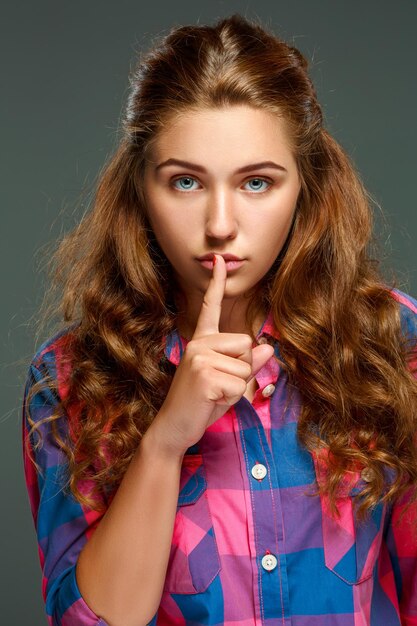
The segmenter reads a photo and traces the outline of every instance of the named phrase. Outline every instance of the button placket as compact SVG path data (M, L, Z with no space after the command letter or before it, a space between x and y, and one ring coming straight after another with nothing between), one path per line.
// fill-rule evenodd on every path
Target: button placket
M251 508L254 527L253 544L251 541L251 553L256 559L258 570L258 577L254 576L254 593L257 600L257 615L262 619L262 598L267 599L272 617L279 619L283 611L287 611L289 606L287 572L283 541L283 525L281 497L278 488L279 484L272 455L270 442L260 413L269 410L267 402L260 403L258 409L243 402L238 402L236 409L236 425L240 436L242 460L245 464L250 490L247 496L247 506ZM268 370L262 371L259 382L266 386L275 376L274 364L270 364ZM264 473L258 465L264 465L266 472L264 479L258 478L257 473ZM256 579L261 587L256 586ZM265 546L271 547L270 552ZM279 561L276 555L280 554ZM256 462L261 459L262 463ZM256 425L257 434L254 427Z

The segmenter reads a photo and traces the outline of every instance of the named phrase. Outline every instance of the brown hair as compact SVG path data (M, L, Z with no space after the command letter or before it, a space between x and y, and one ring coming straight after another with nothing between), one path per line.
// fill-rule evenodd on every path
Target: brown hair
M94 498L80 492L77 483L94 467L92 478L98 494L108 485L118 486L141 438L161 406L169 388L175 368L163 358L163 338L175 328L177 312L173 298L175 285L169 262L157 244L147 218L141 182L149 148L165 124L183 112L209 107L218 108L244 104L268 111L285 118L302 183L293 224L284 248L252 297L247 314L250 328L261 304L271 310L280 338L280 350L290 383L298 388L303 402L298 425L299 440L312 452L321 448L328 452L329 472L323 487L335 504L338 486L345 472L363 466L371 469L374 478L363 491L363 510L369 509L382 497L391 500L417 484L417 457L415 445L417 384L410 370L410 353L401 330L399 307L389 288L379 276L376 262L370 258L368 250L372 233L372 218L368 195L346 153L324 127L321 111L303 54L260 26L235 13L211 26L192 25L175 28L142 57L131 77L131 89L123 122L120 144L99 178L94 205L72 232L63 238L51 262L52 290L64 290L55 308L65 325L72 324L64 345L68 363L67 392L50 418L55 436L69 458L70 489L79 501L94 507ZM72 441L63 441L53 423L67 413L71 421ZM111 463L106 462L104 447L111 456ZM78 406L80 419L71 418ZM33 394L42 386L41 382L32 388ZM46 376L42 384L54 384ZM29 419L34 430L40 426Z

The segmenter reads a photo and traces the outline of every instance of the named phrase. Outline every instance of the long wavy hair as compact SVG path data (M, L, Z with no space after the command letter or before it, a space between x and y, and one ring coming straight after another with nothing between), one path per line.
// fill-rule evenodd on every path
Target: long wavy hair
M280 338L280 354L291 385L296 385L303 401L297 429L300 442L312 453L326 452L328 471L320 488L334 507L344 475L365 466L373 477L362 493L361 511L366 512L382 498L391 501L417 485L417 458L415 442L417 385L411 370L411 348L402 335L398 302L393 297L392 288L383 281L369 250L372 239L372 214L369 196L347 154L323 126L323 117L303 54L255 22L235 13L211 26L189 25L174 28L139 59L131 74L131 87L122 121L120 142L100 174L91 210L85 214L76 228L61 239L49 265L50 286L45 298L51 305L66 332L60 344L67 374L54 415L48 417L54 437L68 458L68 485L78 502L100 508L98 495L118 486L140 441L166 397L175 369L164 357L164 337L175 328L178 312L174 299L176 286L171 266L156 241L148 220L143 193L143 174L149 150L161 130L186 111L245 104L273 113L285 120L301 181L301 189L290 234L278 258L254 291L247 313L250 329L261 306L271 310ZM55 385L49 375L33 387L27 400L43 386ZM89 494L79 487L88 476L94 487ZM63 437L60 421L69 420L69 437ZM43 423L30 419L32 433Z

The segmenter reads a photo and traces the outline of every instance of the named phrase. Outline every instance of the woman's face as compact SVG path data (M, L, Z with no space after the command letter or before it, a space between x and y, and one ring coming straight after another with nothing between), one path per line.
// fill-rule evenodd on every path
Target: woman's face
M153 147L144 174L144 192L149 220L158 243L173 267L176 278L187 299L201 298L207 288L212 271L212 261L199 261L201 256L213 254L233 255L243 262L234 264L229 262L224 298L236 298L255 286L270 268L282 248L290 228L300 188L300 184L295 159L291 151L283 120L260 109L239 105L221 109L204 109L182 115L160 132Z

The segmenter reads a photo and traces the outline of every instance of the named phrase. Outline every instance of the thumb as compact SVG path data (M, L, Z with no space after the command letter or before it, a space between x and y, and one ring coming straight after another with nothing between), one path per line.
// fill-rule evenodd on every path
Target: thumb
M258 372L274 354L274 349L272 345L262 344L252 349L252 374L247 382L250 382Z

